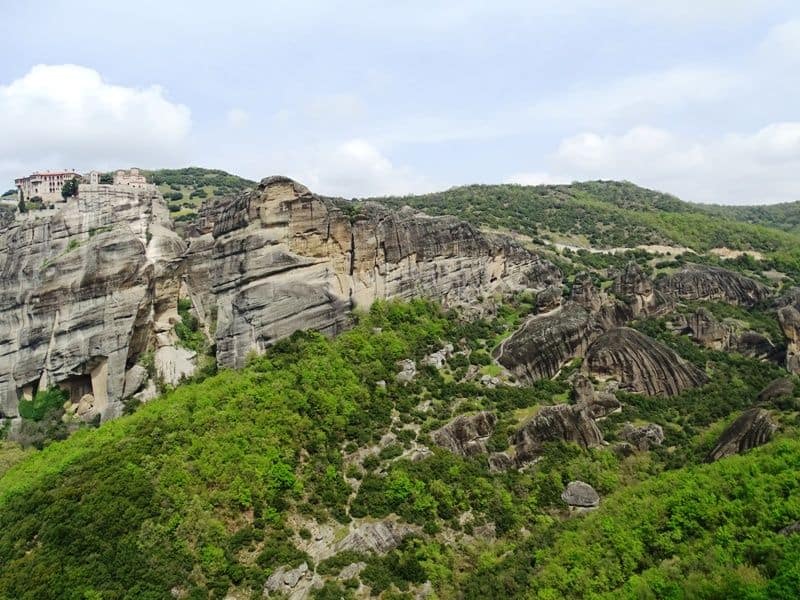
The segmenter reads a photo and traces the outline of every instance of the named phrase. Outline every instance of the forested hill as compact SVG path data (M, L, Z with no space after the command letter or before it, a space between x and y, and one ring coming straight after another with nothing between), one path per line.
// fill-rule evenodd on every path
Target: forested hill
M597 248L628 247L650 244L663 244L685 246L700 252L715 248L747 249L796 257L800 219L800 203L765 206L737 207L691 204L670 195L640 187L628 182L608 181L591 181L566 185L523 186L511 184L497 185L472 185L424 195L374 198L370 199L393 206L409 205L434 215L453 214L481 226L512 231L543 240Z

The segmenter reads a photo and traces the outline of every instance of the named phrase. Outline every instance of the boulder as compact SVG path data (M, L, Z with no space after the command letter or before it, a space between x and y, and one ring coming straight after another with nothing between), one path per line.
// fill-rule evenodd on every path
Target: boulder
M620 433L620 437L627 442L640 451L646 451L656 446L661 446L665 438L663 429L660 425L652 423L637 427L630 423L626 423Z
M760 391L757 397L757 402L760 404L770 402L779 398L784 397L792 396L794 393L795 384L790 378L778 378L769 383L765 388Z
M395 377L398 382L405 384L412 382L416 376L417 372L416 365L414 361L410 359L404 359L397 362L397 366L401 369L400 370Z
M632 319L645 315L655 314L663 300L656 291L653 282L636 262L629 262L626 266L615 278L611 288L613 293L627 304L630 309Z
M570 481L562 493L561 498L565 503L571 507L582 508L595 508L599 506L600 498L598 494L591 485L581 481Z
M706 457L706 462L712 462L731 455L743 452L766 443L771 439L777 427L771 419L767 411L759 408L753 408L746 411L731 424L721 435L716 444Z
M126 371L124 385L123 398L127 398L140 391L143 387L148 377L147 369L143 365L136 364Z

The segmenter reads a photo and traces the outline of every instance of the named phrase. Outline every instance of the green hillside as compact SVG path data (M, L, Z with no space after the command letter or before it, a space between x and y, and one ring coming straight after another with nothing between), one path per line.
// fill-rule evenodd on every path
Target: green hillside
M485 460L462 458L439 448L422 460L409 459L415 444L430 444L428 433L459 413L489 408L498 414L498 426L488 445L495 451L508 447L508 433L539 406L567 400L569 368L559 378L529 387L486 387L473 382L458 383L470 365L486 365L487 353L531 308L524 295L504 305L494 320L466 319L425 302L375 304L354 329L332 340L302 332L278 344L241 371L225 371L203 381L185 385L125 416L32 453L0 448L0 464L14 464L0 479L0 598L166 598L171 590L186 598L259 597L265 580L278 566L308 563L327 579L316 598L351 598L359 582L387 598L404 598L428 580L439 598L535 597L550 598L628 597L791 598L800 583L800 537L781 536L777 531L800 518L800 483L794 470L800 459L795 400L773 406L783 414L781 438L754 452L707 466L699 465L715 436L781 369L768 363L698 348L686 338L673 336L656 320L645 327L711 374L711 384L670 399L627 398L624 419L647 419L664 425L668 441L653 452L622 457L609 448L586 450L567 444L552 444L533 469L490 473ZM392 513L419 530L385 557L347 551L314 565L303 547L310 535L303 523L327 523L344 533L350 520L381 520ZM558 495L573 478L590 482L604 497L600 510L584 519L568 519ZM463 349L440 371L427 366L407 387L394 382L397 359L420 358L448 341ZM367 565L356 580L335 581L341 567L361 560ZM623 420L621 416L603 421L604 436L612 441ZM373 454L358 451L375 445L389 432L396 440ZM477 534L488 523L493 524L494 536Z
M480 226L523 234L537 241L547 241L594 248L632 247L643 245L685 246L697 252L705 252L713 248L757 251L767 255L777 267L794 271L800 263L800 237L796 225L800 220L800 203L765 207L727 207L698 205L684 202L673 196L639 187L629 182L593 181L566 185L521 186L517 185L472 185L424 195L371 199L396 207L408 205L434 215L455 215Z
M180 221L192 220L196 215L199 208L203 201L234 197L244 190L256 186L255 182L246 179L220 170L195 167L177 169L142 170L149 182L155 183L168 203L173 218Z

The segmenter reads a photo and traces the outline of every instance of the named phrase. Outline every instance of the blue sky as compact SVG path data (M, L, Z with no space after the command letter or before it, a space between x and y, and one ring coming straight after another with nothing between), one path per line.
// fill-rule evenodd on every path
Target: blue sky
M75 0L16 2L1 0L3 29L0 38L0 177L10 188L13 178L35 169L203 166L220 168L255 179L276 173L289 174L320 193L352 196L429 191L467 183L547 183L596 178L629 180L698 202L759 203L800 200L800 8L796 2L771 0L492 2L271 2L141 1L126 3Z

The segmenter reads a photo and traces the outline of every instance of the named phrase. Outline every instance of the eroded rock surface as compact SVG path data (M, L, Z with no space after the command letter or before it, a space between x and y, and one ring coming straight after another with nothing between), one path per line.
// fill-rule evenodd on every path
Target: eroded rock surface
M757 401L759 403L769 402L779 398L793 395L794 391L794 382L788 378L777 378L771 382L758 394Z
M759 408L753 408L746 411L731 424L721 435L716 445L709 453L706 458L706 462L712 462L731 455L744 452L755 447L762 445L769 441L777 428L771 419L767 411Z
M668 347L631 328L621 327L610 330L595 340L586 352L584 366L588 371L597 376L614 378L620 381L622 387L632 391L653 395L673 396L678 394L684 390L704 384L707 380L706 375L696 367L685 361Z
M442 427L432 432L431 437L436 444L462 456L473 456L486 453L486 442L494 430L496 422L496 416L488 411L483 411L470 415L460 415Z
M302 185L282 176L263 179L256 190L241 196L221 209L214 227L212 287L217 298L218 320L216 338L219 363L231 367L242 366L248 351L259 351L296 330L310 328L334 334L346 325L348 310L354 306L369 306L375 299L390 298L434 297L448 305L474 302L475 297L500 289L543 289L561 279L556 267L507 239L485 235L463 221L449 217L430 217L406 208L394 212L376 204L365 204L353 220L333 202L315 195Z
M121 412L127 374L145 350L156 318L176 305L177 293L171 298L172 261L181 244L171 254L161 246L163 236L170 237L168 212L155 188L140 189L98 185L80 185L80 195L50 215L41 216L31 213L15 221L0 236L0 417L16 418L19 399L54 384L67 389L74 404L89 393L94 399L86 417L112 418Z
M514 436L514 443L516 452L515 459L518 465L523 465L535 459L541 452L543 446L546 442L557 441L573 442L584 448L595 447L603 443L602 435L585 405L571 405L561 404L544 407L535 415L522 424Z
M418 531L418 527L388 519L380 521L362 523L354 528L350 533L335 545L335 552L340 552L344 550L352 550L360 552L369 552L384 554L398 547L405 537Z
M752 279L733 271L718 267L703 265L690 264L679 271L658 281L657 288L667 296L683 300L697 301L702 300L717 300L744 306L751 306L768 299L770 292L768 287Z

